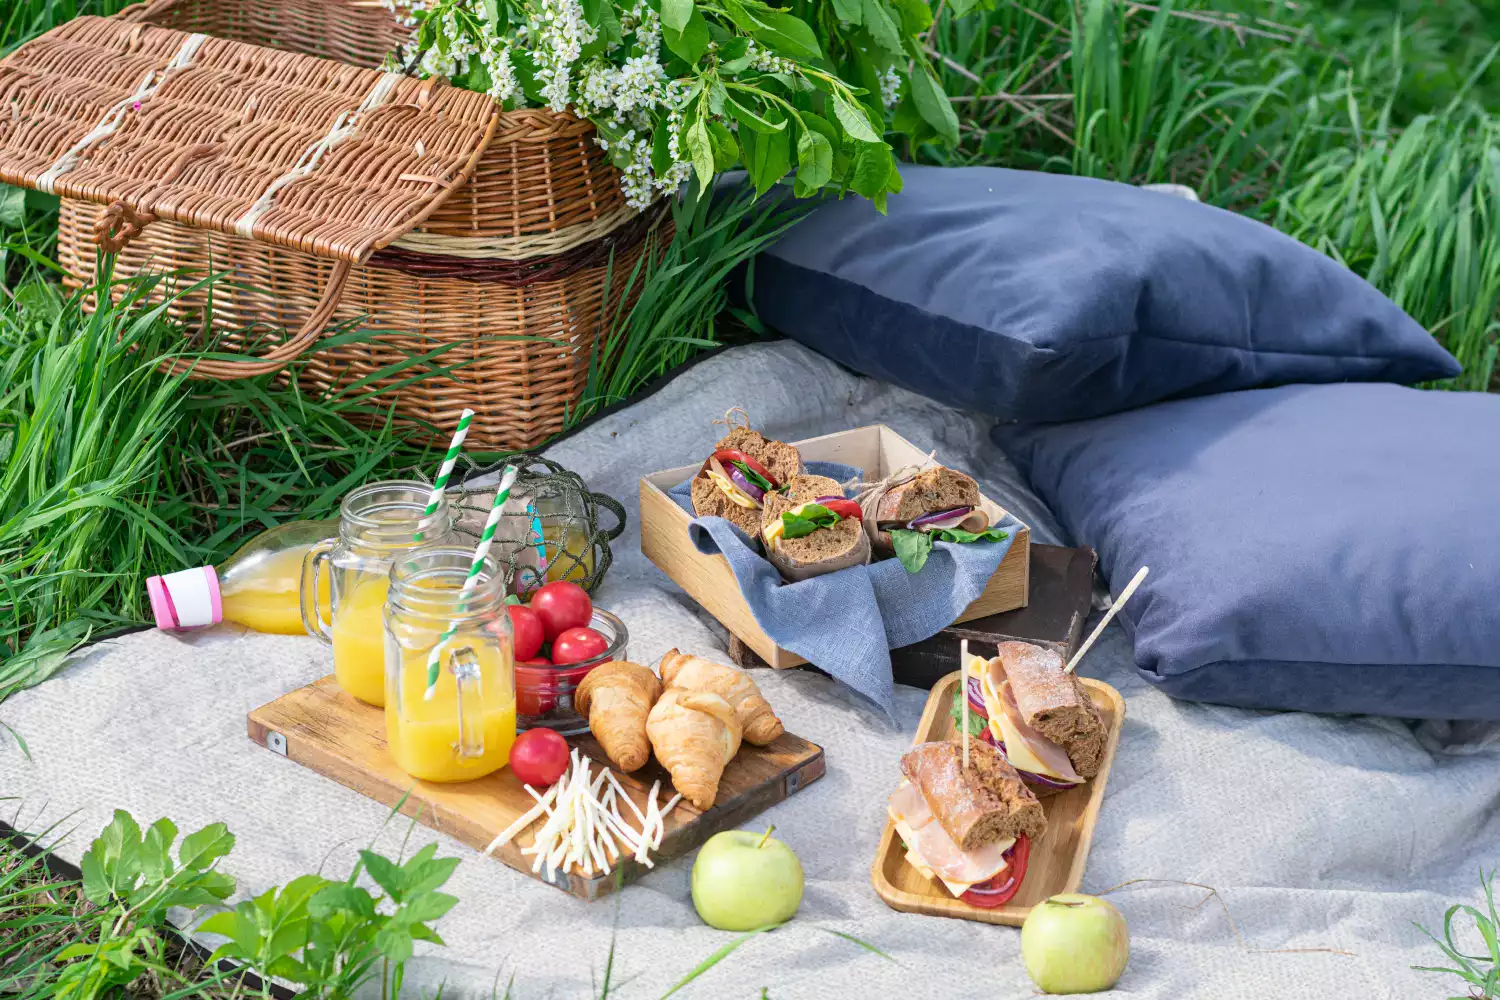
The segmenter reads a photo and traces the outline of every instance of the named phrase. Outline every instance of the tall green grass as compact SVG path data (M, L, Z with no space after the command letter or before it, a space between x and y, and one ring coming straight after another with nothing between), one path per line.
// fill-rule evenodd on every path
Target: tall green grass
M1068 172L1135 183L1185 182L1206 201L1259 218L1342 260L1404 307L1458 357L1466 371L1453 387L1482 390L1496 387L1497 318L1500 314L1500 178L1495 163L1500 107L1500 64L1494 59L1500 12L1473 4L1370 3L1348 0L1272 5L1247 0L1146 4L1099 0L1000 0L992 14L962 21L941 17L932 41L963 128L957 150L913 149L913 156L944 163L985 163Z

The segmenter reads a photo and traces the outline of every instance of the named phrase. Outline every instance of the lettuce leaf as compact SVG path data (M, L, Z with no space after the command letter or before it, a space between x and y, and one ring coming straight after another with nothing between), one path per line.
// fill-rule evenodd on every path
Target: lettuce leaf
M781 516L784 528L783 539L791 539L804 537L821 528L830 527L843 519L840 515L819 504L807 504L799 514L788 511L783 512Z
M953 701L950 711L951 716L954 721L958 736L962 736L964 724L964 715L963 706L965 699L963 688L961 686L955 689ZM982 736L987 726L987 721L984 716L973 710L971 705L968 717L969 736L974 737Z
M889 530L896 556L908 573L917 573L924 567L936 540L955 543L990 542L1002 541L1008 537L1008 532L992 528L976 533L956 528L947 528L926 532L904 529L893 529Z

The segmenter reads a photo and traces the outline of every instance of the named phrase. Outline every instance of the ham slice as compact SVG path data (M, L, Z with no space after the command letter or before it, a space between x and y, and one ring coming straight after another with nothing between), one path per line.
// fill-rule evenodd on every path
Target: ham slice
M952 888L987 881L1006 869L1005 853L1015 842L1008 837L965 853L936 820L919 788L910 782L904 782L889 798L888 812L907 841L909 856L916 867L929 870Z
M942 529L958 528L976 534L989 527L990 521L988 514L981 510L975 509L967 512L961 512L946 518L925 523L915 527L908 525L908 529L926 532Z
M998 658L991 662L987 680L986 704L997 703L1011 731L1019 737L1025 748L1046 770L1038 772L1065 782L1081 783L1085 780L1076 773L1065 750L1025 722L1019 709L1012 689L1006 679L1003 668ZM1011 757L1010 746L1007 740L1007 755ZM1016 763L1015 757L1011 756L1012 763Z

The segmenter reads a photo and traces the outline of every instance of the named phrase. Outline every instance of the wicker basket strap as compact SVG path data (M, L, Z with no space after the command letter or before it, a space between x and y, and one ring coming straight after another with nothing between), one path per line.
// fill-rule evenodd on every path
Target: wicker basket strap
M75 168L87 149L105 141L119 129L127 114L140 110L173 72L187 67L208 36L201 34L192 34L187 37L171 60L159 70L152 70L144 76L135 91L111 107L102 120L37 177L35 187L48 194L56 194L55 186L59 177Z
M472 259L499 259L511 261L522 261L559 254L599 239L638 216L638 211L626 204L606 216L546 233L513 237L482 238L453 236L426 232L410 232L393 241L389 246L421 254Z
M164 373L185 374L194 379L236 380L274 373L282 369L306 351L315 341L329 322L337 308L351 270L351 264L345 260L335 264L318 305L295 334L254 361L230 361L192 360L181 358L164 361L159 367Z
M306 149L294 167L271 182L245 213L234 222L235 234L245 238L253 238L255 223L274 207L276 194L283 188L306 177L314 171L326 153L338 145L355 137L358 131L362 117L388 101L396 86L403 78L401 74L388 72L382 75L356 110L339 115L328 133Z

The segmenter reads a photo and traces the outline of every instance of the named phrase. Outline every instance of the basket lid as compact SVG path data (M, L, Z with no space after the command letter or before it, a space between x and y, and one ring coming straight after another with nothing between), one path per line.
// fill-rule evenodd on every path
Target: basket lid
M419 80L333 61L115 19L84 16L69 22L16 50L0 63L0 181L103 204L121 203L138 215L265 241L327 258L359 262L415 226L463 184L494 134L499 107L491 98L434 80Z

